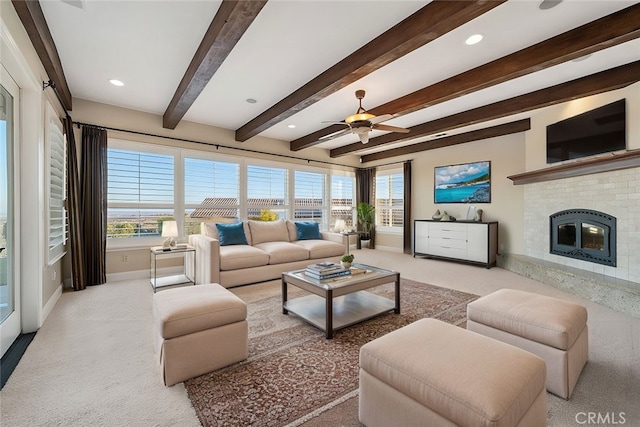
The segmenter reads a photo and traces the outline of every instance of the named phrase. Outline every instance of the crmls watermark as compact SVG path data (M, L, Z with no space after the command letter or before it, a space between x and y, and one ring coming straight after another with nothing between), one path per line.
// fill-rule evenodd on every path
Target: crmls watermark
M625 412L578 412L575 417L576 422L581 425L602 425L606 426L617 425L623 425L626 423Z

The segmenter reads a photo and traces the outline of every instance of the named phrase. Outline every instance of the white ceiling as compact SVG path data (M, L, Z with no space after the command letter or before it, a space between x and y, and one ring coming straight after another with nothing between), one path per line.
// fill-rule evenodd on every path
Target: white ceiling
M72 97L163 115L221 1L152 0L142 1L82 1L40 0L41 5L60 56ZM269 0L183 119L233 130L237 129L342 59L424 6L428 1L398 0L355 1ZM506 55L622 9L638 2L607 0L566 0L550 10L539 10L540 0L511 0L502 5L338 91L261 133L265 136L290 141L325 127L321 121L342 119L357 110L356 89L366 89L363 107L372 108L457 74ZM599 52L582 61L572 61L385 122L390 125L407 127L570 80L640 59L640 38ZM356 136L349 135L322 143L319 147L329 149L358 141ZM475 33L484 33L483 43L467 47L463 40ZM117 88L108 82L115 77L126 85ZM497 120L494 124L511 121L514 117ZM377 146L367 152L391 148ZM255 104L246 103L247 98L258 100ZM372 137L382 133L374 130Z

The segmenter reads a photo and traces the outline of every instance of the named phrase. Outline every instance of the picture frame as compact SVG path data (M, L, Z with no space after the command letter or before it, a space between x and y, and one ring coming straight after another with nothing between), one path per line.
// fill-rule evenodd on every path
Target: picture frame
M491 161L480 161L476 162L441 166L434 167L434 202L437 204L450 203L491 203Z

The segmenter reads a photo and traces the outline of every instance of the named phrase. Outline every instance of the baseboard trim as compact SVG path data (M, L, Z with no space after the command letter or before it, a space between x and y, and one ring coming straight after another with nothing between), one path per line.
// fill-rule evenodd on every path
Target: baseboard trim
M55 305L60 298L62 294L63 285L61 283L56 289L52 296L49 299L43 308L42 312L42 316L39 327L41 327L53 309Z

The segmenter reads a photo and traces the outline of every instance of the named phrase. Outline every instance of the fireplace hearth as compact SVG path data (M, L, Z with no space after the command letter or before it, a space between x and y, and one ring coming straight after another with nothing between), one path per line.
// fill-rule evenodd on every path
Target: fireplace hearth
M616 266L616 218L605 213L586 209L571 209L558 212L550 216L550 253L567 257L610 266Z

